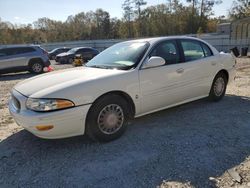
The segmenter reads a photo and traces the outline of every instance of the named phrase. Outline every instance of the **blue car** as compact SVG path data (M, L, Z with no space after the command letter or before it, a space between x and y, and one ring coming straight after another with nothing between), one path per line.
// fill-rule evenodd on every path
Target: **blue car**
M0 50L0 74L23 71L29 71L33 73L41 73L43 72L45 67L49 67L50 65L49 57L47 52L39 46L33 45L24 45L22 46L14 46L2 48Z

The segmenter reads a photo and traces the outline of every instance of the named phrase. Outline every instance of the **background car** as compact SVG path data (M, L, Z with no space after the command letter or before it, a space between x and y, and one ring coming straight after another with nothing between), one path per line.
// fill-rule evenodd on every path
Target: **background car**
M49 52L48 53L49 58L50 60L54 60L56 58L56 54L57 56L58 54L66 52L70 50L72 48L67 47L63 47L61 48L56 48Z
M33 73L42 73L45 67L49 67L50 63L47 52L39 46L31 45L29 46L19 46L3 48L0 49L0 73L6 73L24 71L29 71Z
M59 54L56 56L55 61L61 63L73 63L76 54L77 56L78 54L82 56L84 61L86 62L90 60L98 54L99 54L99 51L93 48L89 47L76 47L78 48L73 48L67 52Z

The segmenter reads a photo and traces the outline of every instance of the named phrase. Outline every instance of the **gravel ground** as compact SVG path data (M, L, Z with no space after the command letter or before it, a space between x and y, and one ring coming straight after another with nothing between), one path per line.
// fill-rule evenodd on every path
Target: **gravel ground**
M185 188L192 187L250 187L250 59L239 59L237 75L235 82L228 86L227 93L223 101L212 103L204 99L139 118L131 122L125 135L119 139L105 144L95 143L89 140L84 136L58 140L44 140L36 137L16 125L8 113L7 104L10 89L18 82L33 75L26 73L3 75L0 79L0 181L0 187L113 187L181 187ZM55 69L67 68L71 65L53 65ZM236 181L237 177L240 177L240 183Z

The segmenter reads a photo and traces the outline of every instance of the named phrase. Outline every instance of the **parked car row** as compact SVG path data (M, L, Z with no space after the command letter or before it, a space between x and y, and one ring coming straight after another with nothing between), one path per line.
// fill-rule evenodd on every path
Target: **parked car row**
M62 64L67 63L73 63L74 59L76 55L80 55L82 57L82 61L85 63L89 61L99 53L99 51L93 48L87 47L67 48L69 47L56 48L49 52L42 48L38 45L15 45L15 46L0 48L0 74L3 74L12 72L29 71L33 73L37 73L38 74L43 72L46 70L52 70L50 66L50 60L57 60L55 61Z

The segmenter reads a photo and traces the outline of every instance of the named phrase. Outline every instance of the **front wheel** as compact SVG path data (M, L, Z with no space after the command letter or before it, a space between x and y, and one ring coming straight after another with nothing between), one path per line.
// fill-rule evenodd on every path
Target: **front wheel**
M127 125L126 122L129 116L128 115L128 105L126 101L121 97L117 95L107 95L96 101L90 109L87 119L86 126L87 124L87 135L94 140L105 142L113 140L118 138L123 134L125 130Z
M226 91L227 83L228 81L226 75L223 73L218 73L215 77L211 88L210 91L209 95L209 99L213 101L217 101L221 100L224 96Z

